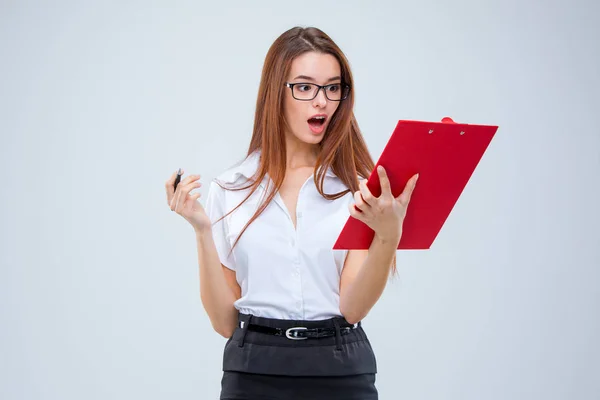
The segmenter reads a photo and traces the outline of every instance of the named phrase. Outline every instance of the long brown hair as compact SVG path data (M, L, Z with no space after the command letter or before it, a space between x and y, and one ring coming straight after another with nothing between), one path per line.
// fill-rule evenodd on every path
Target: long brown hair
M248 185L229 190L241 190L250 189L249 193L241 203L223 217L236 210L256 191L266 174L271 178L273 184L270 191L253 216L244 227L232 246L233 249L246 229L266 208L282 185L286 170L286 153L285 130L287 126L284 116L283 108L285 89L284 83L290 71L293 60L304 53L313 51L334 56L340 64L342 82L350 86L349 96L340 103L331 120L326 133L319 145L320 150L316 162L314 179L317 189L322 196L329 200L340 198L350 191L354 192L359 190L358 176L366 179L374 168L374 164L360 130L353 111L354 103L354 82L348 61L344 54L329 36L319 29L312 27L294 27L277 38L268 51L264 64L257 99L253 132L247 156L260 149L261 155L259 165L255 174ZM330 194L324 193L323 186L326 172L329 168L349 189L338 193Z

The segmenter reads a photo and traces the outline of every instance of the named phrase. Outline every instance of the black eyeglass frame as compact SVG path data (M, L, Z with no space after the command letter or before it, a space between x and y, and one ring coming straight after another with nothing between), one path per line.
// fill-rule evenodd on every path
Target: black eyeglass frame
M324 89L324 93L326 98L330 101L342 101L348 98L350 93L351 89L350 85L343 83L335 83L324 85L319 85L314 83L308 82L285 82L286 87L290 88L293 98L299 101L311 101L315 99L321 89ZM312 85L318 87L318 89L313 97L309 99L299 99L295 96L293 87L296 85ZM327 94L327 88L336 85L341 85L342 91L347 90L346 94L341 98L337 100L329 98Z

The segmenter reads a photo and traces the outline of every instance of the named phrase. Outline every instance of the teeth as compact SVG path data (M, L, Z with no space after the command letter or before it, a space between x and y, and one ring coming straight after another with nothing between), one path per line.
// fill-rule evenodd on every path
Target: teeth
M325 117L323 116L316 116L318 117L314 117L314 119L325 119Z

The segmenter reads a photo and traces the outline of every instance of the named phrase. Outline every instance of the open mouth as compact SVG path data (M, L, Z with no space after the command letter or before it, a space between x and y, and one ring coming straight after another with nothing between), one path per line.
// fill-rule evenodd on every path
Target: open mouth
M310 127L311 130L315 133L321 133L322 131L327 118L325 117L327 116L316 116L309 119L308 118L308 123Z

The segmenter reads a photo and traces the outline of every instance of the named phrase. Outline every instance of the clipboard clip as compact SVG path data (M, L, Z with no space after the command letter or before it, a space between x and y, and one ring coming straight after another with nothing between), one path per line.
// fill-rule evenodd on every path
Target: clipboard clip
M451 124L457 124L449 117L443 117L441 121L442 123ZM461 130L460 134L461 136L465 134L465 131L463 130ZM432 133L432 131L428 132L431 133Z

